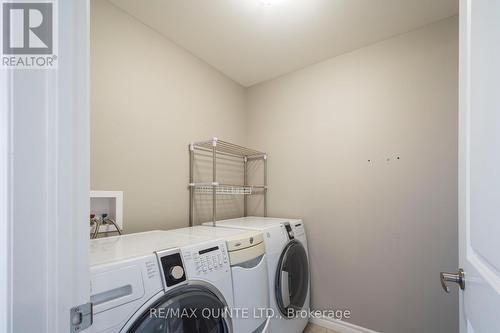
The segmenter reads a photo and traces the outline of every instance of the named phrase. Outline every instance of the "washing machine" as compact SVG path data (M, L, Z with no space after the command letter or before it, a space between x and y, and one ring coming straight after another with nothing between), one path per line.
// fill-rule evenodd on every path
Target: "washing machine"
M309 265L306 234L303 221L299 219L265 218L260 217L245 217L233 219L217 221L216 228L230 228L261 231L264 235L269 275L268 280L270 292L270 333L299 333L303 331L309 320L310 300L310 288ZM206 224L211 225L211 222Z
M270 306L268 282L268 268L263 235L261 231L224 228L215 228L211 226L196 226L192 227L172 230L172 232L180 234L184 236L201 237L207 237L211 239L220 239L225 241L227 246L232 275L233 287L234 311L231 312L234 331L238 333L265 333L269 332L269 319L267 314L267 310Z
M93 305L94 321L88 332L110 333L121 332L204 333L213 332L230 333L234 332L231 318L227 310L233 306L232 280L228 252L224 241L173 233L166 231L153 231L149 232L91 240L90 258L91 286L91 301ZM203 269L201 262L212 262L211 269Z

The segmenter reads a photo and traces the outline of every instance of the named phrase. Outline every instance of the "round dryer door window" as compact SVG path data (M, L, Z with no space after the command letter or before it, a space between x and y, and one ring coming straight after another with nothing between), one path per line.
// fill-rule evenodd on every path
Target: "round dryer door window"
M230 332L225 314L226 306L223 301L207 288L201 285L185 285L176 288L172 291L167 293L157 301L146 311L140 316L127 332L132 333L225 333Z
M277 305L282 314L286 317L293 317L297 311L302 309L305 303L307 297L309 284L309 270L306 250L298 240L294 240L289 242L282 253L278 264L278 268L276 274L275 292Z

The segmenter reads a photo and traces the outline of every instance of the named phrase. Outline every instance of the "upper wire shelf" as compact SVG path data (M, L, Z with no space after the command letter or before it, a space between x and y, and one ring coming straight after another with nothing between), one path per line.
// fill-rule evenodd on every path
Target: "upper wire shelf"
M216 153L226 155L250 159L254 158L259 159L261 158L266 159L267 157L266 153L255 150L214 138L213 139L204 141L196 142L191 143L191 149L199 149L204 151L208 151L212 152L215 146Z

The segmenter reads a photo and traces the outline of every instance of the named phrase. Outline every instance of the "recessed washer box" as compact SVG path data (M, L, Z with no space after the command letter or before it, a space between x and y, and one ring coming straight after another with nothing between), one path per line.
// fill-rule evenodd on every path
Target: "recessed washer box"
M90 191L90 214L96 214L96 216L100 216L105 213L108 214L108 217L115 220L120 229L123 230L123 191ZM100 232L112 232L116 230L113 225L109 225L101 225Z

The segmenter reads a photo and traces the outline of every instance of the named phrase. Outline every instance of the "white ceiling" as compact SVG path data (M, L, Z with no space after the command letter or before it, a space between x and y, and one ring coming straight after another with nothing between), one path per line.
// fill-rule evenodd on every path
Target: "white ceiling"
M367 45L453 15L458 14L458 0L149 0L145 1L129 0L109 0L116 5L244 86L249 86L287 73L317 62Z

